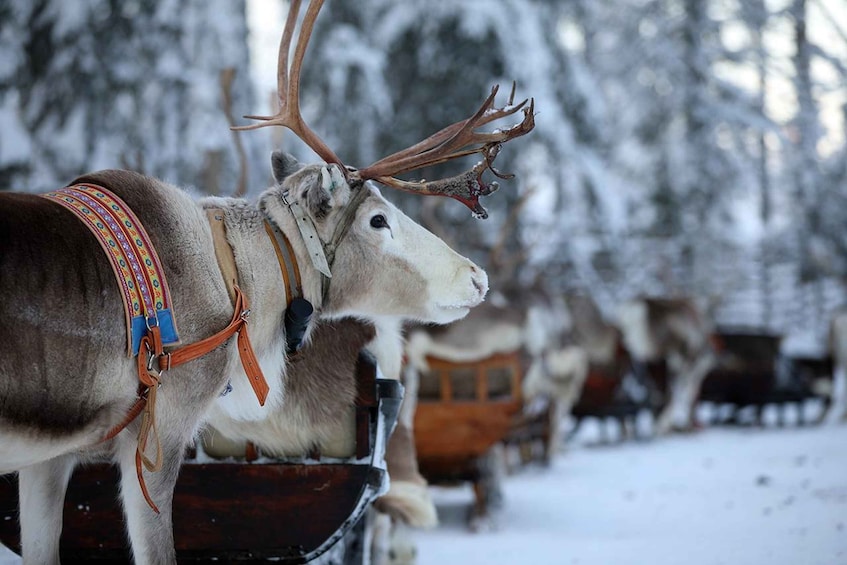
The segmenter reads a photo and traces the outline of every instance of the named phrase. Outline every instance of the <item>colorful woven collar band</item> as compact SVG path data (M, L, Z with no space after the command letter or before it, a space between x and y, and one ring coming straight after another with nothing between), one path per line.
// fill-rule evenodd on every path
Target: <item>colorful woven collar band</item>
M123 297L127 326L128 354L133 357L138 354L141 339L147 332L149 327L159 325L163 344L176 344L179 340L176 325L171 309L171 300L163 269L149 237L138 218L120 198L102 187L88 184L79 184L44 194L45 198L56 202L74 213L96 237L109 259Z

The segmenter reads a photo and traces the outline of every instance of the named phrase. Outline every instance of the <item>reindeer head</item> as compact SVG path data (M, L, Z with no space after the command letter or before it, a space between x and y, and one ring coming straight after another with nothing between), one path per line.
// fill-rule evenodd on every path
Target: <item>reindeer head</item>
M304 17L292 61L289 66L289 51L300 8L300 0L292 0L280 45L278 64L279 112L273 116L247 116L263 123L235 128L241 130L279 124L291 130L327 163L303 167L291 158L276 153L272 162L278 187L263 198L263 206L279 222L284 220L287 205L297 220L305 241L319 239L321 249L309 251L315 267L323 274L323 309L325 313L396 316L446 324L460 318L483 300L488 288L487 275L477 266L454 251L383 198L377 189L364 183L371 179L390 187L430 195L448 196L463 202L479 218L488 216L478 199L497 189L497 183L486 184L481 177L488 169L501 178L510 178L491 166L502 144L534 129L533 103L514 104L514 89L506 107L494 108L496 86L475 115L445 128L421 142L362 168L349 167L305 124L300 111L299 86L301 65L322 0L311 0ZM408 181L395 176L475 153L483 159L466 172L447 179ZM522 110L525 116L519 124L492 132L478 132L479 127Z
M382 196L377 188L369 185L349 183L336 165L301 165L290 156L275 151L271 160L277 185L262 196L262 205L268 215L280 225L291 222L289 206L301 212L306 222L312 225L324 251L331 283L326 286L322 307L327 315L392 316L444 324L457 320L482 301L488 289L488 279L484 271L409 218Z

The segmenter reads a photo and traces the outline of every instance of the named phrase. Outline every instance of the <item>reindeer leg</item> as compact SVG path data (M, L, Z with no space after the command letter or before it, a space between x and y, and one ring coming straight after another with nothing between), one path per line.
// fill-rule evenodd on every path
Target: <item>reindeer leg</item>
M679 389L681 388L678 383L681 378L679 375L672 375L668 388L668 400L656 418L655 429L655 435L659 436L666 435L670 432L673 425L674 416L680 393Z
M839 364L833 374L833 380L828 407L824 417L825 421L829 424L837 424L847 418L847 369Z
M163 466L159 471L151 473L144 471L144 477L149 494L161 512L157 515L144 499L137 476L135 464L136 438L132 433L124 432L119 450L121 495L135 565L160 564L177 564L173 537L172 518L173 491L184 454L183 442L169 441L166 435L162 434Z
M675 374L671 383L671 396L670 401L660 416L656 425L657 433L662 434L668 433L676 422L684 428L691 428L694 424L697 399L700 393L700 386L714 363L712 355L708 353L700 356L691 363L687 363Z
M698 424L696 415L697 403L700 396L701 385L714 365L714 358L710 351L699 356L691 366L690 375L686 391L687 395L685 399L686 403L689 427L696 428Z
M44 564L59 563L59 544L63 523L63 514L64 500L68 482L76 463L76 457L72 455L65 455L19 470L19 489L22 556L24 563Z

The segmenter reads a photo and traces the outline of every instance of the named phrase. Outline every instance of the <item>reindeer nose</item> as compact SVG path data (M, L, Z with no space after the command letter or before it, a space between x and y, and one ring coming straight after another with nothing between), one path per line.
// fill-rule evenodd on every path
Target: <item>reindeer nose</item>
M488 290L488 278L487 273L476 265L472 264L471 267L471 281L474 287L479 293L480 299L484 298Z

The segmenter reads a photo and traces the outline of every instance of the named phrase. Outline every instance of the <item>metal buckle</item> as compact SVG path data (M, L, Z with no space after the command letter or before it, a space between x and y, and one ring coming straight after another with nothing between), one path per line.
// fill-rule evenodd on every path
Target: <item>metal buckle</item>
M246 324L248 318L251 313L251 309L247 309L242 311L240 315L240 319L244 321Z
M154 355L152 351L148 350L147 352L148 358L146 365L147 371L150 372L154 371L154 361L157 357Z
M153 327L157 327L159 326L158 322L158 318L154 315L155 316L145 317L145 324L148 330L152 330ZM152 320L152 325L151 323Z
M164 353L158 356L154 355L152 351L148 351L148 360L146 364L146 368L149 374L154 375L158 378L166 371L171 370L171 352ZM154 361L159 359L161 357L167 357L167 366L163 369L159 369Z

